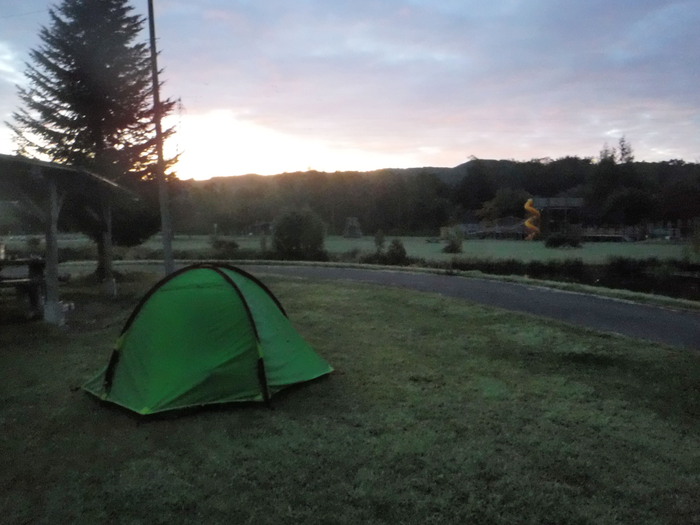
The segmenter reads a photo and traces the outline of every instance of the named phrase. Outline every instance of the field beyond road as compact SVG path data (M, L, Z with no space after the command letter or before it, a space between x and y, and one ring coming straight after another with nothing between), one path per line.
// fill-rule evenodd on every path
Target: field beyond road
M639 242L587 242L580 248L546 248L542 241L487 240L469 239L463 242L463 253L457 254L442 253L445 243L436 238L421 236L404 236L400 237L386 236L386 245L395 238L402 240L409 257L438 262L451 261L454 257L497 260L516 259L523 262L580 259L585 263L603 263L612 257L625 257L635 259L656 258L662 260L694 257L688 243L674 242L660 240ZM173 250L183 258L215 258L210 235L176 235L173 242ZM326 249L332 257L341 257L350 252L369 254L376 252L374 237L368 236L352 239L336 236L327 236L325 243ZM59 247L70 250L77 260L95 258L95 245L85 236L77 234L60 234ZM160 237L156 235L141 245L131 248L115 248L118 259L130 259L158 258L158 253L162 248ZM259 251L262 243L260 236L221 236L221 240L234 240L241 250ZM38 244L40 238L36 236L14 236L1 239L9 251L26 250L27 239L33 237ZM268 236L266 248L271 249L271 240Z
M290 390L273 400L274 411L260 406L228 406L146 421L99 403L76 388L104 366L123 322L155 277L147 274L126 274L117 300L106 299L80 279L67 284L63 298L76 304L63 330L40 324L7 324L0 331L1 506L5 523L386 523L423 524L427 523L700 524L700 356L694 353L480 306L432 294L356 283L329 283L306 279L264 277L300 331L337 370L328 377Z
M462 245L463 253L455 254L443 253L444 242L425 237L398 237L403 243L409 256L430 261L449 261L456 257L461 258L489 259L493 260L516 259L524 262L560 260L579 258L585 263L603 263L612 257L627 257L635 259L655 258L662 259L683 259L689 252L687 244L661 241L651 242L584 242L581 248L546 248L543 241L494 240L486 239L466 239ZM356 248L371 254L375 249L373 237L363 237L359 239L348 239L332 236L327 239L326 245L329 252L339 254ZM387 236L387 244L393 237Z

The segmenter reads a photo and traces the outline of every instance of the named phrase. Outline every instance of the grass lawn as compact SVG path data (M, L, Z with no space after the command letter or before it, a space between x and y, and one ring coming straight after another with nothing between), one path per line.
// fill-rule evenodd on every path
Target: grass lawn
M153 523L356 524L360 523L617 524L700 524L700 355L620 337L615 337L429 294L371 286L265 277L299 330L337 370L331 375L276 396L273 411L260 406L228 406L147 421L100 403L76 388L105 364L120 327L152 278L130 275L117 301L104 298L74 282L63 296L77 305L63 330L40 324L6 324L0 327L1 405L0 506L4 523Z

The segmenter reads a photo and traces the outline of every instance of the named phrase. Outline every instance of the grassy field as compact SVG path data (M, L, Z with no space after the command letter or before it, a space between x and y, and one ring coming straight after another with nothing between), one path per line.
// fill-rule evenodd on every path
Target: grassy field
M686 245L661 241L650 243L585 243L581 249L554 249L546 248L543 242L536 242L501 240L466 240L463 245L463 253L457 256L492 259L497 260L515 258L523 261L579 258L586 262L605 262L608 258L619 256L634 258L682 259L689 251ZM405 246L408 256L434 261L450 261L455 255L442 253L445 243L423 237L404 237L399 237ZM372 253L376 250L373 237L367 236L357 239L350 239L339 236L330 236L326 238L325 247L330 254L338 255L354 250L358 250L364 253ZM192 250L205 250L209 248L209 239L205 236L182 237L176 239L173 249ZM260 238L252 237L234 237L241 248L255 250L260 249ZM146 242L146 246L157 249L160 241L157 237ZM395 237L387 237L386 245Z
M585 263L604 263L611 257L627 257L637 259L654 258L663 259L682 259L693 256L688 244L664 241L615 243L611 242L585 243L582 248L546 248L541 240L533 242L505 240L465 240L463 246L463 252L456 257L500 260L507 259L516 259L526 262L571 259L580 259ZM442 252L445 243L423 237L398 237L403 243L409 257L420 258L430 261L450 261L456 256ZM354 250L369 254L375 251L374 237L368 236L357 239L349 239L339 236L328 236L325 244L327 251L335 257ZM175 237L173 244L174 251L186 254L214 256L209 237L205 235L180 235ZM142 246L128 249L117 248L117 255L122 259L147 258L162 247L159 236L147 240ZM94 248L86 237L79 235L62 235L58 245L76 250ZM262 240L255 236L230 237L244 250L260 250ZM27 242L24 236L1 239L6 245L8 250L25 250ZM387 237L386 245L395 237ZM273 248L268 238L268 248Z
M682 259L688 251L684 245L665 242L649 243L586 243L579 249L564 248L556 249L546 248L543 242L536 242L505 240L483 240L476 239L463 241L463 252L456 257L500 260L505 259L517 259L526 262L535 260L542 261L578 258L590 263L605 262L608 258L620 256L638 258L656 257L660 259ZM399 237L403 242L410 257L422 258L427 260L448 261L456 256L443 253L444 242L430 242L424 237ZM358 248L369 253L375 250L373 237L365 237L357 240L338 237L329 237L326 242L327 248L331 253L341 253Z
M105 364L120 327L152 277L131 275L115 301L100 297L89 287L72 282L64 297L77 305L63 330L39 324L5 324L0 331L1 401L0 506L4 523L131 523L380 524L477 523L500 524L700 524L700 355L473 305L429 294L373 286L272 278L264 279L279 296L299 330L337 370L328 377L290 390L275 399L273 411L260 406L231 406L145 421L100 403L76 388Z

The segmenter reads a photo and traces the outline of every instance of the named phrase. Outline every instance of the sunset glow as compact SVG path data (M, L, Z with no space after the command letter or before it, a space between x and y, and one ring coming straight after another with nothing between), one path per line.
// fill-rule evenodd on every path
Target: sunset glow
M179 179L205 179L221 176L249 174L271 175L287 172L314 170L323 171L336 171L340 165L343 170L365 171L387 167L409 167L420 161L412 156L402 156L363 151L335 144L330 141L297 137L258 125L237 117L232 111L221 109L202 114L168 118L166 124L175 128L176 134L168 141L167 152L170 156L180 152L180 160L174 169Z
M283 2L155 0L155 13L163 98L183 102L165 123L177 130L166 146L170 154L182 153L175 171L184 180L257 173L265 175L313 169L326 172L412 167L455 167L471 158L529 160L535 158L596 157L607 142L610 146L623 136L633 145L635 160L651 162L676 159L699 163L700 101L698 97L696 64L700 63L700 9L688 0L659 0L655 2L591 2L571 0L563 10L559 1L513 2L398 0L383 2ZM0 154L14 151L9 128L3 125L19 107L17 85L22 83L30 52L40 46L39 29L50 22L49 8L60 0L4 1L0 22ZM135 14L146 17L146 1L132 2Z

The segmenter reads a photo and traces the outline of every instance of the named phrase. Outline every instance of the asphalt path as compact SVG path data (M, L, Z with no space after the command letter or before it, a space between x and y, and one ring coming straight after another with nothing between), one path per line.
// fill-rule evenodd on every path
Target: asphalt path
M637 303L593 295L502 281L425 273L333 267L293 266L241 265L241 268L256 275L267 274L329 280L361 282L398 287L433 293L471 301L485 305L554 319L603 332L618 334L683 348L700 350L700 313L688 310L674 309Z

